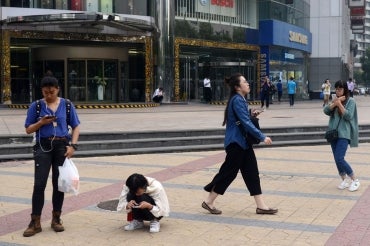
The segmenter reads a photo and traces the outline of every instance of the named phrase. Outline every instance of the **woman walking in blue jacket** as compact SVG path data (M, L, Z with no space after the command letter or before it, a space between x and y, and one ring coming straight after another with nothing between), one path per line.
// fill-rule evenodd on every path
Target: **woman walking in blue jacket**
M218 173L209 184L207 184L204 188L209 194L206 200L202 203L202 207L207 210L212 214L220 214L223 212L214 207L214 202L218 195L223 195L226 190L235 178L240 170L244 181L250 193L254 198L256 203L256 214L275 214L279 210L268 207L265 203L263 199L260 182L258 167L256 157L252 145L248 144L245 136L243 135L236 122L239 120L245 131L266 144L272 144L271 138L265 136L260 130L255 127L251 121L248 109L248 103L244 97L250 92L249 84L243 76L239 73L233 75L229 78L225 78L225 82L229 85L231 93L225 111L223 126L226 124L226 130L224 144L226 152L226 158Z

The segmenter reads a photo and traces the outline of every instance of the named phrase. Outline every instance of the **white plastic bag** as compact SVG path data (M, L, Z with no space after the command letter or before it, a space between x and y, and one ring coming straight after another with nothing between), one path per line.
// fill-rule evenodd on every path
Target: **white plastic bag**
M79 174L76 166L75 166L73 162L70 158L66 158L63 164L63 166L59 166L58 189L59 191L67 193L71 193L75 195L79 194L78 193L79 187Z

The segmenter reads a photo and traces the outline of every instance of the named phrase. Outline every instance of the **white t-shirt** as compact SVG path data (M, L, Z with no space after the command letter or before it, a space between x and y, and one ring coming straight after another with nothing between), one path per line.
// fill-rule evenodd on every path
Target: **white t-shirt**
M211 86L210 79L206 78L204 80L204 87L209 87L210 89Z
M353 81L347 81L347 84L349 91L353 92L352 91L354 90L355 84Z
M153 96L153 97L158 96L162 96L163 94L164 93L160 90L158 89L160 88L157 88L154 93Z
M330 91L331 86L330 83L323 83L322 86L323 94L326 95L330 95L331 93L331 89Z

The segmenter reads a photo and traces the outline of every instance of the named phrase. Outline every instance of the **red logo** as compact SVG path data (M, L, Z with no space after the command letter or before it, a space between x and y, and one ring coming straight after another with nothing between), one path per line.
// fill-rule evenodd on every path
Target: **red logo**
M234 0L211 0L211 5L215 5L223 7L233 8L234 6Z

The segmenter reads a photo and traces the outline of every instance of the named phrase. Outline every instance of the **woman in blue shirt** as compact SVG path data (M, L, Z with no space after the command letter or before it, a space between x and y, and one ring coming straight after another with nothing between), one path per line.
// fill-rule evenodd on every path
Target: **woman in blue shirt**
M248 109L248 104L245 97L250 91L249 84L241 74L237 73L224 80L229 85L231 93L225 111L223 126L226 124L226 130L224 144L226 152L226 158L218 173L209 184L207 184L204 188L209 194L206 200L202 203L202 207L207 210L212 214L220 214L223 212L214 207L214 202L218 195L223 195L226 190L236 177L239 170L240 170L244 181L250 193L254 198L257 206L256 211L257 214L275 214L279 210L268 207L263 200L257 162L253 148L247 142L247 140L240 130L236 123L238 118L245 131L267 144L272 144L271 138L265 136L260 130L255 127L251 121Z
M360 186L360 181L356 178L352 169L345 159L346 152L349 144L352 147L358 147L358 120L356 102L350 95L347 83L340 80L335 83L336 97L329 105L325 106L323 110L326 115L330 116L328 129L338 129L338 139L331 142L331 147L332 151L339 175L340 175L342 180L337 189L344 189L348 188L349 191L356 191Z
M77 143L79 136L79 126L80 122L72 102L67 103L66 99L58 97L59 91L59 87L57 79L49 74L42 79L41 83L41 87L43 98L31 104L27 113L27 117L25 122L26 134L35 133L36 143L33 148L34 161L35 165L34 172L34 183L32 199L32 206L31 221L27 229L24 231L23 236L27 237L32 236L42 231L40 222L41 214L44 204L44 195L50 170L52 168L52 183L53 187L52 202L53 206L51 228L57 232L65 231L60 219L65 193L58 191L58 182L59 172L58 167L63 165L65 158L70 158L77 149ZM69 135L68 124L72 129L72 136Z

